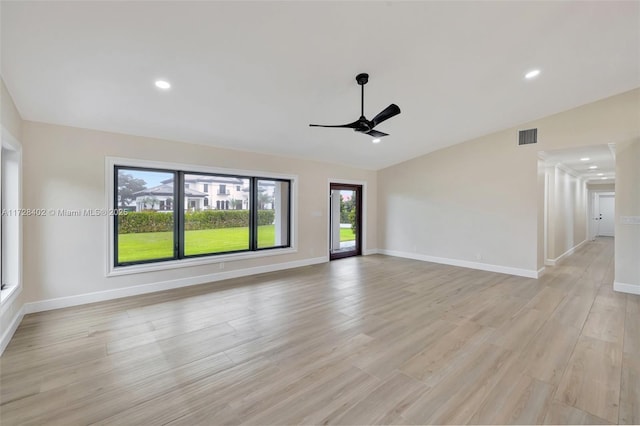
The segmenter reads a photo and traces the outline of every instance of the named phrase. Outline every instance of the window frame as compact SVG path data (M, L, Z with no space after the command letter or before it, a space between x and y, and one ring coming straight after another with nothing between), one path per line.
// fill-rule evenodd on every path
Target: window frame
M179 259L178 246L178 234L179 220L176 208L176 202L172 203L173 217L173 256L170 257L129 262L118 263L118 226L117 215L112 215L113 227L113 231L112 235L113 239L113 261L114 267L121 267L133 265L162 262ZM173 199L177 200L178 190L177 192L178 177L176 172L172 170L159 169L146 167L138 167L122 166L115 164L113 170L113 210L119 209L118 198L118 186L119 170L127 170L151 172L157 172L169 174L173 174L174 183L173 188Z
M0 249L0 263L0 275L6 278L6 267L12 271L13 282L7 282L6 288L0 291L0 315L4 314L7 307L11 305L22 292L23 288L23 257L22 253L23 243L23 217L17 213L13 218L17 228L14 235L7 235L7 229L0 230L0 243L5 247ZM0 202L2 208L19 210L23 208L23 152L21 142L12 135L5 127L0 125L0 162L5 162L4 156L10 152L13 157L12 162L15 167L15 172L12 176L15 193L14 203L7 206ZM14 254L8 259L4 250ZM0 186L4 186L3 178L0 174ZM4 193L4 189L0 189L0 193Z
M117 170L128 169L169 173L177 173L174 177L174 199L180 203L173 202L174 218L174 257L117 264L117 216L107 215L107 223L108 243L106 277L210 264L217 264L227 261L288 254L297 252L296 228L297 220L297 175L277 174L269 172L231 169L176 163L161 162L114 157L105 157L106 199L107 211L117 210L119 206L117 202ZM184 195L184 189L180 191L184 186L184 175L191 174L211 175L249 179L251 191L254 191L253 185L259 180L276 180L289 182L289 204L287 214L289 230L288 244L252 250L251 240L254 234L253 223L257 217L257 208L250 208L250 244L248 250L192 255L184 256L184 234L179 231L183 229L184 213L184 200L180 198L180 194ZM254 195L250 193L252 203Z
M184 252L185 247L184 240L184 235L181 235L180 254L179 259L186 259L202 257L218 256L227 254L240 253L252 251L251 246L252 248L252 219L251 221L252 212L249 208L249 233L248 250L237 250L222 252L187 255ZM181 175L181 179L184 183L185 175L193 175L210 176L231 178L248 179L251 186L251 183L256 177L225 174L219 173L210 173L186 171L177 172ZM181 217L181 222L184 222L184 208L178 213ZM215 209L221 211L231 210L227 208L221 209ZM222 206L226 201L221 201ZM223 186L227 184L222 184L218 186Z
M287 215L287 220L288 224L291 224L291 203L292 197L291 192L292 182L287 179L257 177L251 184L250 194L252 199L251 202L256 208L252 211L253 221L258 224L259 208L256 207L259 205L259 194L257 189L259 180L267 180L279 182L289 182L288 190L287 194L289 199ZM254 251L270 250L274 249L287 247L291 245L291 226L289 225L289 231L287 237L287 245L283 245L258 248L258 226L251 227L250 230L253 234L252 239L255 244Z

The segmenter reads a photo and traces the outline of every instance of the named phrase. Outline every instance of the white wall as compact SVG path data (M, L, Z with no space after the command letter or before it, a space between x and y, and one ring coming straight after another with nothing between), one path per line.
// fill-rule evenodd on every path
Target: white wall
M632 224L625 223L624 217L635 217L640 220L640 138L634 141L616 144L616 188L615 211L616 222L615 227L615 286L616 290L637 294L640 294L640 223Z
M586 186L585 182L556 166L546 168L547 181L548 207L547 224L548 228L547 243L547 256L546 263L553 265L564 257L572 253L575 248L587 240L587 207L588 203Z
M379 248L386 252L426 259L435 259L482 268L511 268L511 272L531 276L535 274L542 260L538 258L540 186L538 172L538 151L629 141L640 136L640 89L622 94L469 141L381 170L378 175ZM517 146L517 130L538 127L539 143L531 146Z
M536 267L537 271L543 272L545 267L545 261L547 257L547 250L546 241L548 230L547 231L548 207L547 205L548 189L547 185L548 175L547 171L548 167L543 160L538 160L537 195L538 212L537 217L537 262Z
M30 122L26 121L23 128L24 172L24 203L26 208L66 209L105 208L105 157L109 156L298 175L298 253L235 261L225 261L223 270L216 260L206 265L107 278L104 273L108 247L105 217L25 217L24 229L26 269L24 275L26 303L68 297L73 299L38 306L53 307L90 299L73 297L89 293L124 290L117 295L124 295L131 287L173 280L177 283L210 280L230 274L278 264L286 266L322 261L328 257L328 204L327 182L329 178L365 181L367 188L367 214L366 249L377 248L376 199L376 172L314 162L155 139Z

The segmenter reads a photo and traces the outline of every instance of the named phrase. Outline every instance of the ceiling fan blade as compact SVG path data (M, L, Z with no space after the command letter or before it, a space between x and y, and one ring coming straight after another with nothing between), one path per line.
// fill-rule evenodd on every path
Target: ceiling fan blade
M385 109L373 118L372 121L374 127L386 120L393 117L401 112L400 108L395 104L391 104Z
M352 128L354 129L358 127L359 123L359 121L355 121L355 122L347 124L341 125L325 125L313 124L309 124L310 127L319 127L338 128Z
M366 132L366 134L375 137L381 137L388 136L388 134L374 130L369 130L371 131Z

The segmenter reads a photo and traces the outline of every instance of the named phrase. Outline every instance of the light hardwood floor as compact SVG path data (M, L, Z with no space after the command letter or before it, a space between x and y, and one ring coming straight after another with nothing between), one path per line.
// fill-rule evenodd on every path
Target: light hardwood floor
M604 238L590 243L538 280L383 256L351 258L320 265L26 316L0 361L0 421L3 426L18 424L181 424L405 424L640 423L640 297L613 292L613 240Z

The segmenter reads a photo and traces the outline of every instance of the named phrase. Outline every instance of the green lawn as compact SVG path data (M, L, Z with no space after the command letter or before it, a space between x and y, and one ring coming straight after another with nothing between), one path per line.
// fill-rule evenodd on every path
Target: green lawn
M215 253L243 250L247 250L249 246L249 231L247 226L242 228L228 228L190 231L185 231L185 255L191 255ZM139 233L119 234L118 239L118 258L120 263L173 257L173 232L156 232L154 233ZM273 225L258 226L258 247L261 248L273 246L275 242L275 231Z
M352 229L350 228L341 228L340 231L340 241L342 242L351 241L355 240L355 235Z
M185 231L185 255L193 255L245 250L249 249L249 231L247 226L242 228L229 228L189 231ZM118 259L120 263L169 258L173 258L173 232L156 232L154 233L139 233L119 234L118 239ZM275 243L275 225L258 226L258 248L272 247ZM341 241L350 241L355 240L355 236L351 228L340 228Z

